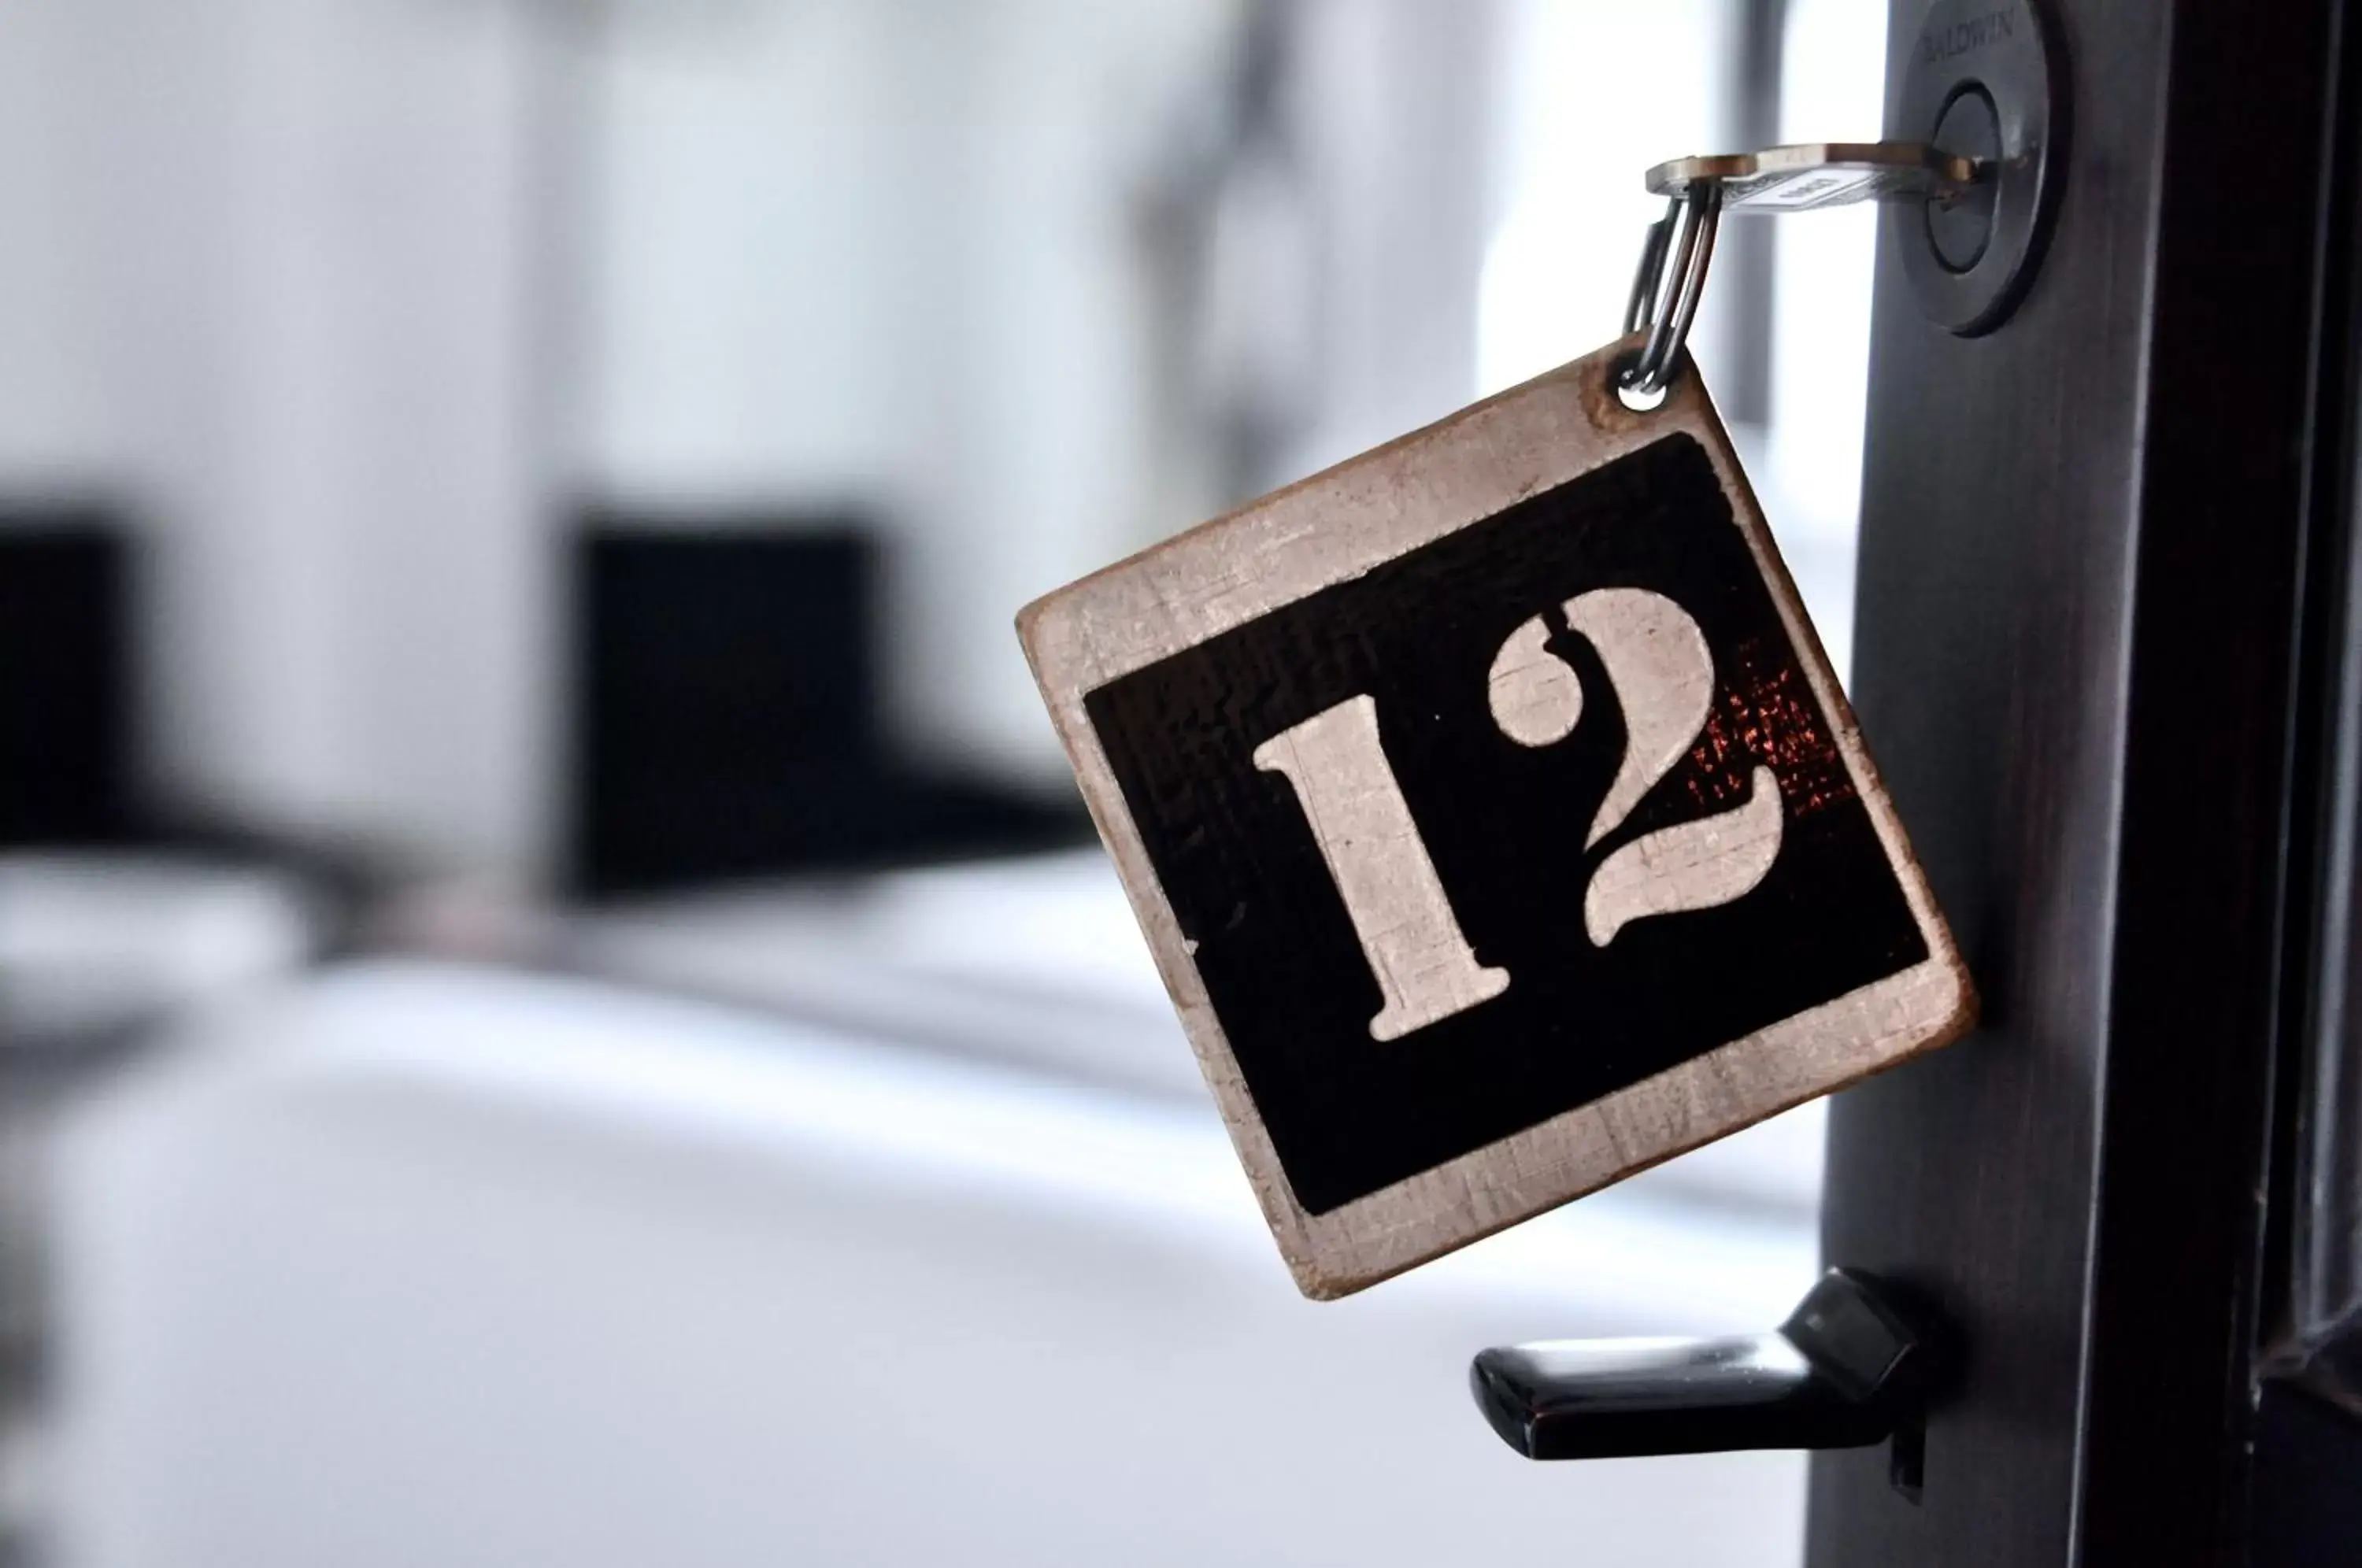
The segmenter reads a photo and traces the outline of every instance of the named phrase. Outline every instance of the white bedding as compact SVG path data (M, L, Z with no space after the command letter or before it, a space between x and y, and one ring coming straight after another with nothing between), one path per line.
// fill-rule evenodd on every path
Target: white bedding
M848 1022L864 1032L1202 1104L1203 1081L1106 856L1093 849L850 879L836 884L759 885L665 896L568 919L566 946L570 960L590 972L642 985ZM1647 1174L1642 1187L1810 1219L1818 1208L1825 1108L1816 1101Z
M337 970L216 1015L71 1129L62 1190L61 1561L116 1568L866 1563L1358 1563L1788 1564L1800 1549L1803 1463L1787 1454L1540 1466L1517 1459L1484 1427L1464 1389L1466 1357L1487 1342L1530 1336L1754 1329L1776 1320L1813 1273L1810 1216L1676 1201L1677 1189L1611 1191L1342 1304L1306 1304L1289 1285L1203 1100L590 984L418 963Z

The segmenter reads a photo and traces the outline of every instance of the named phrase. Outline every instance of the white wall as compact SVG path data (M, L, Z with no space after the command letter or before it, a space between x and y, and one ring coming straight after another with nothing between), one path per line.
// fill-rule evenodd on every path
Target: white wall
M120 442L110 420L105 380L90 351L99 298L87 284L88 270L95 261L86 218L93 199L85 180L77 178L72 153L80 134L77 81L71 69L83 18L71 0L17 0L0 8L0 470L18 491L84 490L115 469Z
M148 530L153 774L171 798L269 825L383 838L436 861L514 867L536 853L546 770L547 575L538 522L546 461L535 403L532 192L542 62L525 12L499 6L309 0L12 0L0 49L30 90L11 92L0 250L10 269L0 288L0 477L11 489L94 486L127 501Z
M1061 770L1010 626L1020 603L1187 518L1153 517L1145 471L1151 367L1131 204L1181 99L1208 86L1230 7L1181 0L1109 6L1087 0L1014 0L985 6L938 0L877 0L864 5L757 5L624 11L608 32L590 74L587 330L591 348L572 461L594 492L657 502L852 503L888 525L894 573L887 665L901 740L1040 781Z
M1065 773L1010 626L1022 602L1205 515L1226 500L1175 410L1150 210L1223 83L1233 0L734 0L595 6L497 0L15 0L0 10L0 491L99 487L134 505L151 544L152 774L166 797L261 825L371 838L434 863L523 878L542 866L560 799L556 519L577 500L867 506L888 526L895 561L887 664L895 726L906 744L1049 788ZM1473 384L1475 284L1489 222L1494 1L1312 0L1301 9L1289 121L1301 158L1308 405L1273 482L1448 412Z
M1153 312L1146 207L1223 81L1236 6L1192 0L1010 0L986 7L935 0L878 0L866 6L743 6L624 12L595 67L590 326L595 345L575 455L595 489L626 496L843 500L874 503L900 547L889 669L905 743L1047 783L1065 773L1009 626L1020 603L1206 515L1231 498L1175 480ZM1317 276L1305 282L1311 415L1267 479L1277 483L1450 411L1473 383L1475 286L1489 206L1491 4L1437 7L1421 0L1316 0L1302 10L1293 42L1302 68L1287 109Z
M1308 0L1298 50L1305 86L1295 117L1307 159L1305 180L1319 220L1318 378L1312 421L1275 482L1300 476L1441 417L1470 400L1477 381L1479 287L1487 243L1504 197L1493 104L1501 93L1502 0L1437 6L1423 0Z
M66 1133L61 1172L58 1561L83 1568L830 1568L949 1562L1057 1568L1451 1565L1543 1562L1602 1568L1788 1568L1802 1548L1805 1468L1796 1453L1732 1453L1535 1466L1489 1432L1467 1394L1467 1358L1482 1346L1539 1337L1752 1331L1777 1319L1814 1275L1808 1220L1652 1199L1629 1187L1596 1196L1341 1303L1296 1296L1210 1107L1144 1099L896 1047L889 1041L588 986L463 970L381 966L336 971L194 1026L166 1065L92 1105Z
M1868 204L1815 214L1782 227L1775 254L1770 437L1757 481L1780 531L1781 544L1838 672L1849 673L1878 222L1875 207ZM1782 86L1781 136L1788 142L1853 138L1881 125L1883 116L1886 11L1882 0L1790 0Z
M1646 226L1663 214L1664 202L1645 191L1645 170L1670 158L1724 150L1732 115L1725 99L1738 7L1734 0L1503 0L1507 13L1496 108L1507 201L1483 266L1477 382L1488 394L1594 350L1621 334L1628 296ZM1708 288L1690 345L1711 384L1725 336L1720 294Z

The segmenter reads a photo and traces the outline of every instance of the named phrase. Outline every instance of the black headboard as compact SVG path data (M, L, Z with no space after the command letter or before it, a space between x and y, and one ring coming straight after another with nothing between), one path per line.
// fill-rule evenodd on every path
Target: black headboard
M132 682L130 549L116 520L96 507L0 506L0 845L107 842L128 829Z
M585 519L575 544L571 879L581 891L602 893L812 868L853 868L1081 841L1090 831L1077 801L1040 801L972 778L909 765L884 739L877 674L879 550L859 517L786 513L657 519L606 510Z

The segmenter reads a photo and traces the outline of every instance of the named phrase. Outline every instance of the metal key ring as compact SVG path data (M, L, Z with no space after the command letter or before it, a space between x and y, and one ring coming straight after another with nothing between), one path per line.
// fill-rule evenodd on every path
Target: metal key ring
M1722 205L1720 182L1702 179L1671 200L1665 215L1650 226L1628 304L1626 333L1649 328L1643 348L1621 379L1623 387L1643 397L1654 397L1669 386L1697 310L1712 256Z

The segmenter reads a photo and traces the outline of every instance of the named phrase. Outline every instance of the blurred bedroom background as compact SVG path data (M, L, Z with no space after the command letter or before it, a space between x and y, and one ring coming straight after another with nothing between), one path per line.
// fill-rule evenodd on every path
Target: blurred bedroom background
M1790 1454L1531 1466L1486 1431L1463 1389L1469 1354L1513 1338L1767 1328L1813 1275L1821 1120L1812 1107L1339 1306L1301 1302L1281 1269L1057 752L1010 630L1021 602L1166 534L1595 347L1617 332L1656 160L1783 140L1875 135L1885 41L1880 0L15 0L0 9L0 1564L107 1568L940 1562L1791 1564L1801 1549L1804 1463ZM1727 226L1696 348L1839 668L1846 661L1874 221L1861 209Z

